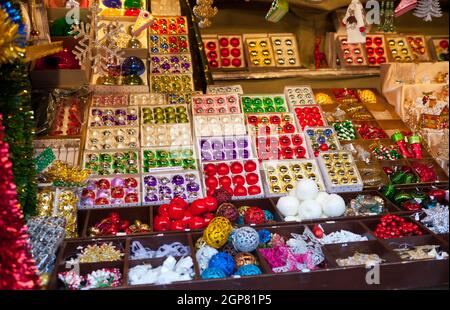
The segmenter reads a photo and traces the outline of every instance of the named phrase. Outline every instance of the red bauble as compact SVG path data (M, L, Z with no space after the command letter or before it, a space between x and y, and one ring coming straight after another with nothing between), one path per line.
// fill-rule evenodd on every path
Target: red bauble
M189 222L189 228L193 230L200 229L204 227L205 227L205 222L204 218L198 216L194 216Z
M249 195L253 196L256 195L260 194L261 193L261 189L260 187L256 185L251 185L253 186L249 186L248 191Z
M83 189L82 194L82 198L90 198L95 199L95 195L94 191L86 189Z
M230 45L233 47L238 47L240 44L240 40L237 38L231 38L230 41Z
M158 213L159 215L163 215L168 216L168 212L169 204L164 204L166 205L162 205L158 207Z
M256 162L252 161L253 160L249 160L244 163L244 168L246 172L252 172L256 170L257 166Z
M204 217L205 226L204 224L205 228L211 221L214 217L215 216L211 213L206 213L205 215L204 213L203 219Z
M230 65L230 60L226 58L225 58L221 60L221 65L224 67L229 67Z
M232 60L232 65L235 67L240 67L242 65L242 61L238 58L236 58Z
M189 224L189 222L193 217L192 213L188 210L186 210L185 212L184 210L184 215L182 219L181 219L185 224L187 227Z
M206 205L208 212L215 212L218 206L218 204L217 200L213 197L207 197L203 199L203 200Z
M124 190L123 187L122 187L116 186L118 187L113 187L111 190L111 197L114 198L123 198L124 194Z
M138 185L137 179L129 177L131 178L126 178L124 181L124 183L125 187L129 187L136 188Z
M136 8L129 8L131 9L126 9L124 13L124 16L138 16L140 13L140 9Z
M289 137L287 136L281 136L279 139L279 144L282 146L289 146L291 143L291 141Z
M230 177L228 176L223 176L219 178L219 182L220 186L225 187L230 187L232 183L232 181Z
M209 63L210 67L215 68L216 68L220 65L219 64L216 60L211 60Z
M240 185L241 186L236 186L233 193L236 196L246 196L247 194L247 190L244 186Z
M221 38L219 41L220 46L224 47L228 46L229 42L228 43L228 39L224 38Z
M197 216L201 215L207 212L208 210L207 205L204 199L197 199L191 203L191 207L190 205L189 210L190 211L192 215Z
M236 185L244 185L245 183L245 178L241 175L237 175L233 176L233 184Z
M233 174L238 174L242 173L243 169L243 165L239 162L234 162L232 163L231 164L230 169Z
M184 216L184 209L181 205L175 204L169 204L169 206L167 210L168 211L168 215L171 219L176 220L181 220Z
M247 184L252 185L254 185L258 183L259 181L259 176L257 174L253 173L250 173L246 175L246 180Z
M159 216L159 215L155 217L154 222L154 227L153 227L155 231L166 231L170 229L171 220L170 219L168 216Z
M220 51L222 57L228 57L230 54L229 49L227 48L222 48Z
M170 225L170 230L176 230L178 231L183 230L187 228L186 223L181 220L174 220Z
M234 47L231 51L231 55L234 57L240 57L241 53L241 51L239 49L235 48Z
M321 144L319 147L320 150L323 151L328 151L329 147L328 144Z
M244 217L244 222L246 225L257 224L262 224L266 222L265 214L264 213L262 209L258 207L251 207L245 212Z
M110 182L106 179L101 179L97 181L97 188L100 189L109 189L110 187Z
M217 188L218 184L219 184L217 178L212 176L208 176L205 180L205 184L209 189L213 189Z
M130 194L126 194L125 199L125 203L138 203L139 201L138 195L135 193L128 193Z
M302 146L300 146L295 149L296 157L299 158L304 158L306 154L306 149Z
M314 224L313 231L312 229L314 235L318 238L320 239L323 238L324 233L322 229L316 224L315 226Z
M181 206L185 211L187 209L189 205L183 198L180 197L177 197L173 198L170 202L171 206L173 203L173 205L177 205Z
M95 201L95 205L108 205L109 203L108 199L106 198L97 198Z
M230 170L228 165L225 163L219 163L217 166L217 173L220 175L226 175L228 174Z
M292 138L292 142L294 146L300 146L303 142L303 140L301 136L299 135L293 135Z
M216 171L216 166L213 164L210 163L203 166L205 167L203 169L205 174L209 176L212 176L216 174L217 170Z

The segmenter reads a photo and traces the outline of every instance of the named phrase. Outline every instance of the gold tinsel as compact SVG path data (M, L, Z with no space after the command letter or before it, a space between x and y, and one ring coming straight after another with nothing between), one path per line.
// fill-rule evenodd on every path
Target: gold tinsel
M68 165L68 164L58 160L53 163L51 167L47 170L46 175L51 182L58 181L78 183L82 183L86 181L89 176L90 171L86 169L82 169Z
M333 100L328 94L324 93L319 93L315 94L315 99L318 104L323 105L332 104L334 103Z
M24 57L25 50L17 45L16 46L15 40L17 40L19 36L18 30L19 28L18 24L13 23L9 18L8 14L2 9L0 9L0 65L11 62L16 59L20 57Z

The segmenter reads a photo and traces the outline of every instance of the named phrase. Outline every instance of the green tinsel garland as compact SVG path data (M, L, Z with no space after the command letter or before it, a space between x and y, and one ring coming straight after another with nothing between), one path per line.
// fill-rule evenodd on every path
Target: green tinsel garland
M3 115L6 131L6 135L5 139L9 144L13 166L14 181L17 187L17 194L25 216L28 217L36 214L37 196L37 189L35 165L33 159L34 152L33 145L34 127L35 125L33 112L31 108L31 96L30 98L31 87L27 71L26 64L17 61L11 64L7 64L0 67L0 111Z

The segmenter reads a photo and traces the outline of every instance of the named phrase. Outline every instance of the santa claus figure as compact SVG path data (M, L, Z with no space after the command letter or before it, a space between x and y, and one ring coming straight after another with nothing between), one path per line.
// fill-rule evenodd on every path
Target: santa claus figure
M351 44L360 43L366 43L365 22L364 9L362 5L359 0L353 0L348 7L346 14L341 22L346 26L347 34L347 43Z

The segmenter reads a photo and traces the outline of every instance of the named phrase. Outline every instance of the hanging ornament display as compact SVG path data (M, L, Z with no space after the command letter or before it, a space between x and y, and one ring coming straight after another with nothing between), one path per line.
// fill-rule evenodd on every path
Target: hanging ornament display
M274 0L272 3L271 7L265 17L265 19L271 22L278 22L288 13L289 9L289 4L287 1L283 0Z
M397 17L398 17L417 7L417 0L401 0L399 4L397 6L394 11L394 16Z
M428 21L426 22L432 21L432 17L438 18L442 17L442 12L440 6L439 0L419 0L416 9L413 14L415 16L421 18L425 21Z
M214 0L197 0L196 3L198 3L194 6L193 11L194 14L199 20L198 24L200 28L206 28L211 26L211 22L210 19L215 16L218 12L218 11L217 7L212 7L213 1Z
M382 1L380 11L380 22L377 29L378 32L393 32L395 31L394 20L394 1Z
M13 8L10 2L1 0L0 3L0 31L1 35L0 42L0 65L11 62L16 59L24 56L25 50L25 39L26 35L25 31L25 27L21 20L20 13L17 9Z
M362 43L366 43L365 20L365 16L364 9L362 5L359 0L352 0L342 21L342 23L346 26L347 36L347 41L349 44Z

